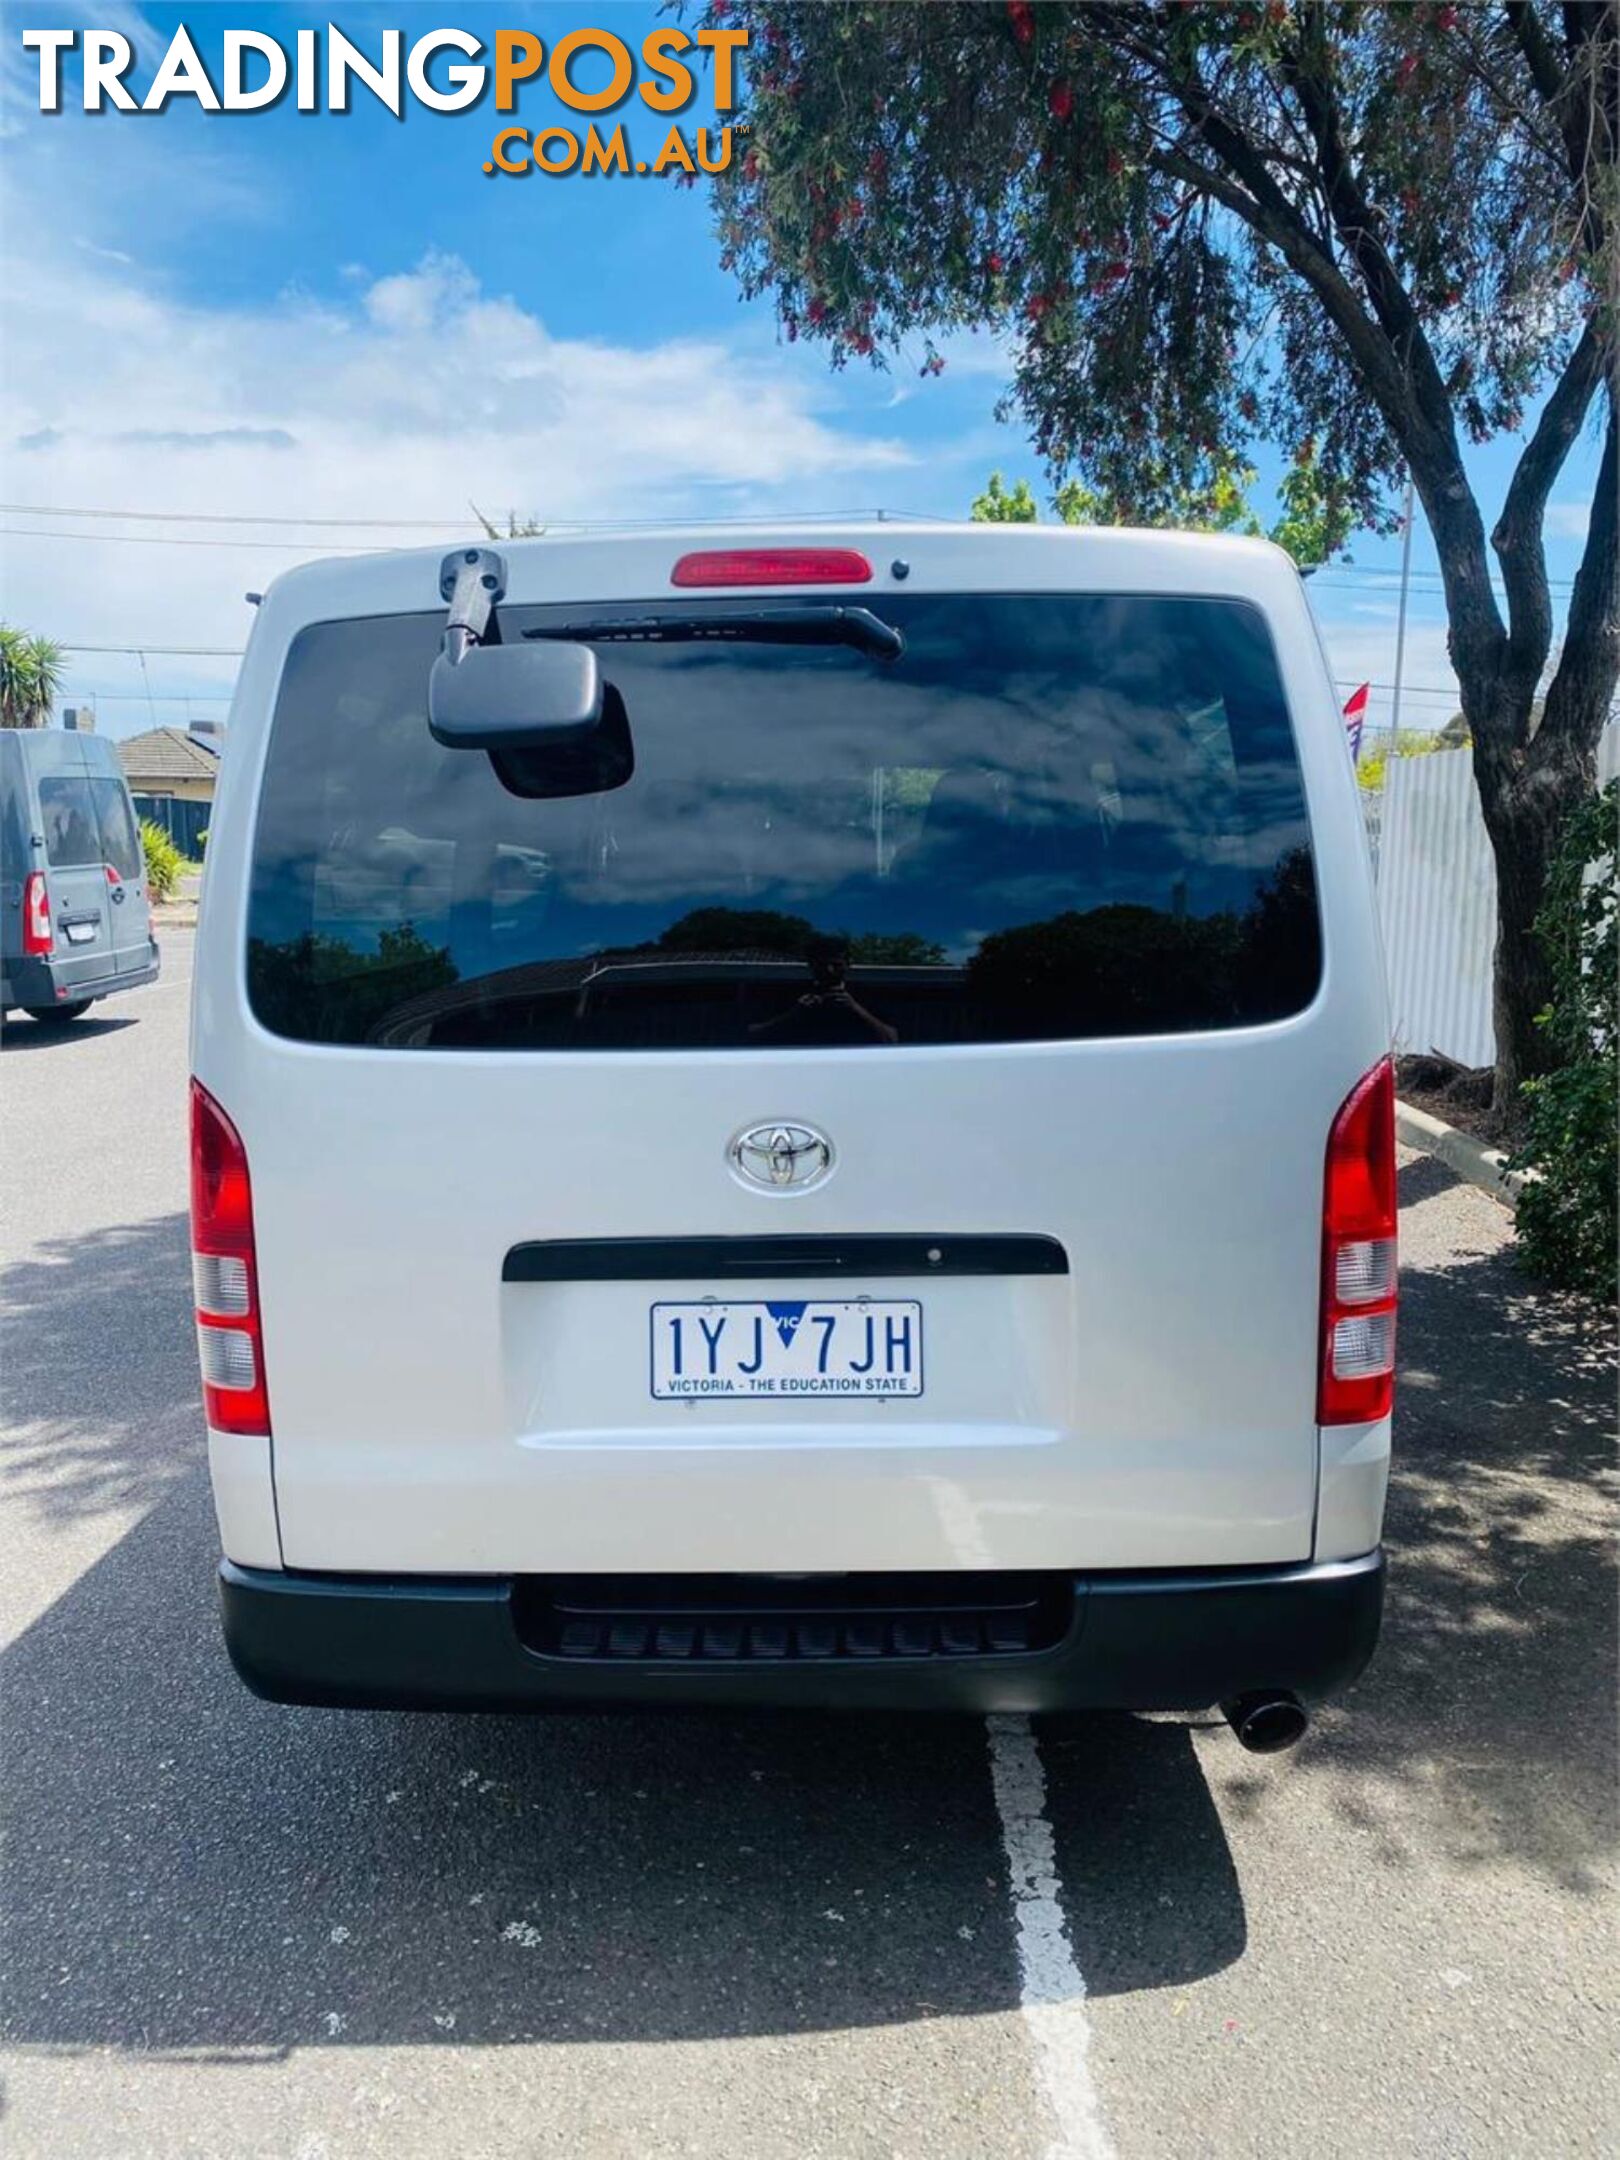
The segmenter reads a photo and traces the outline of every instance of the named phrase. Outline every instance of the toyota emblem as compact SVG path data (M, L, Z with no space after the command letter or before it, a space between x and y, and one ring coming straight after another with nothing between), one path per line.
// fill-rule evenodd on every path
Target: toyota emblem
M733 1172L748 1186L779 1194L804 1192L823 1182L831 1170L834 1156L830 1142L816 1129L796 1122L781 1121L758 1124L736 1135L728 1151Z

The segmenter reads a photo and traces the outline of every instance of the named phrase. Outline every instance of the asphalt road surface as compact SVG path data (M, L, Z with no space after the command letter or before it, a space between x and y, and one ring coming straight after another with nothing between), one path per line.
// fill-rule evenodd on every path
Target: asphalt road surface
M17 1022L0 1056L3 1147L0 1768L9 1837L3 1882L5 2142L13 2160L403 2156L936 2160L1214 2154L1542 2155L1614 2151L1615 1609L1602 1478L1613 1462L1614 1381L1605 1331L1589 1314L1530 1292L1513 1267L1508 1216L1427 1158L1404 1164L1403 1384L1387 1633L1369 1676L1288 1758L1247 1758L1219 1722L1113 1719L1036 1723L717 1716L496 1719L276 1710L242 1691L221 1651L186 1272L183 1094L189 937L169 935L163 984L104 1006L59 1038Z

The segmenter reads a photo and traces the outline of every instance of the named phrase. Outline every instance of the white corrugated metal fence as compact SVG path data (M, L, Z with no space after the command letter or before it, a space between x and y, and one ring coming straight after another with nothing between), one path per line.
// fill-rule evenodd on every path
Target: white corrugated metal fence
M1491 989L1496 897L1494 863L1478 802L1470 751L1457 749L1390 761L1386 769L1378 850L1378 893L1389 971L1396 1045L1417 1053L1433 1049L1474 1068L1494 1059ZM1599 774L1606 781L1620 771L1620 725L1610 725L1599 747Z

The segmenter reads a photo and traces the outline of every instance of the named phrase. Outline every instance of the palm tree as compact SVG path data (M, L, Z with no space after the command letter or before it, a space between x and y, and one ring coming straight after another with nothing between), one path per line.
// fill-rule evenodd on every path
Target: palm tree
M47 725L64 669L62 648L43 636L34 635L0 623L0 726L16 729L31 729Z

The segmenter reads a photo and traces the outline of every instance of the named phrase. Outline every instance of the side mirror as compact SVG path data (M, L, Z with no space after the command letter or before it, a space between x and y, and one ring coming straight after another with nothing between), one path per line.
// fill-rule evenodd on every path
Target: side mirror
M561 641L487 645L467 644L456 655L451 639L433 662L428 684L428 718L432 737L447 748L504 752L581 747L601 724L603 692L595 651L589 646Z

